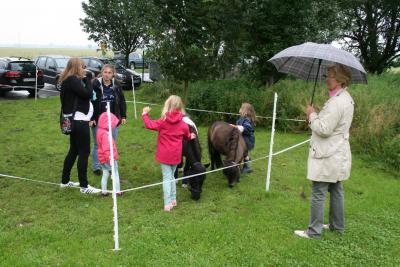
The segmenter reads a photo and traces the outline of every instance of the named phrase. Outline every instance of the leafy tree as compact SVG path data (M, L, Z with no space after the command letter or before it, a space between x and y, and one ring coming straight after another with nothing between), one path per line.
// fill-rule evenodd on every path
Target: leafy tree
M207 1L164 0L153 0L158 13L153 29L153 38L149 53L153 58L157 60L164 75L178 81L183 81L184 85L184 97L186 101L189 81L203 79L209 76L211 70L210 65L213 56L206 40L207 33L206 28L207 21L205 18L207 14Z
M372 73L380 74L386 69L392 66L396 63L396 59L400 57L400 2L392 0L355 0L351 1L342 1L343 14L346 24L346 29L343 35L345 46L351 51L360 56L366 70Z
M128 67L129 54L138 48L143 46L148 42L151 22L153 11L151 1L141 0L129 1L131 0L88 0L88 2L82 2L82 7L87 17L81 19L81 25L85 32L89 33L89 38L97 42L106 42L110 44L114 50L121 51L125 56L125 62Z
M248 70L252 77L268 85L272 84L282 77L268 61L274 55L280 51L288 47L310 41L316 42L329 43L335 39L339 34L341 26L340 20L338 20L338 7L334 1L316 0L318 1L306 0L289 0L285 1L273 0L246 0L247 9L244 24L246 35L244 55L250 62Z

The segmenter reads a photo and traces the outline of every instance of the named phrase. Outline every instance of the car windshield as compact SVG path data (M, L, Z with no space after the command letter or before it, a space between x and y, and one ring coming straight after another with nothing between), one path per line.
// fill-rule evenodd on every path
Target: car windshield
M57 64L58 67L61 68L65 68L67 64L69 59L67 58L56 58L55 60Z
M33 62L11 62L10 65L10 70L15 71L21 71L26 72L31 71L35 71L36 68Z

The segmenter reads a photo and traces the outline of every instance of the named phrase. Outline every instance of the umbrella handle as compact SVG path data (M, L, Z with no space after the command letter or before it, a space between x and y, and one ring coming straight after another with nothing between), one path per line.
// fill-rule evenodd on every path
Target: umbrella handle
M318 67L317 72L317 76L316 74L314 86L311 99L311 104L309 105L313 105L314 98L316 86L319 75L321 63L322 63L322 59L319 59Z

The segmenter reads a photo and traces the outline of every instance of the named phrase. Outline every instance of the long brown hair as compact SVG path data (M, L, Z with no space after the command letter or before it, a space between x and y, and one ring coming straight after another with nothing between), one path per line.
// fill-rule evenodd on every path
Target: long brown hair
M65 81L68 77L72 76L76 76L81 79L85 77L86 75L85 76L84 64L82 60L78 58L70 58L65 69L64 70L61 74L59 80L60 85L63 81Z
M239 111L241 117L246 117L251 120L251 121L255 126L257 120L256 113L254 108L250 103L244 102L241 107Z

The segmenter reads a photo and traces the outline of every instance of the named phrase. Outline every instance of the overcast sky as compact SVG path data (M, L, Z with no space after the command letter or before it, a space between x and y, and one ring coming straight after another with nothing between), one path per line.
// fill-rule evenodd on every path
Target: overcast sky
M88 35L82 31L79 19L84 17L84 13L81 7L82 0L0 0L0 26L0 46L11 45L42 45L46 46L50 45L63 46L86 46L90 44L95 45L93 41L88 41Z

